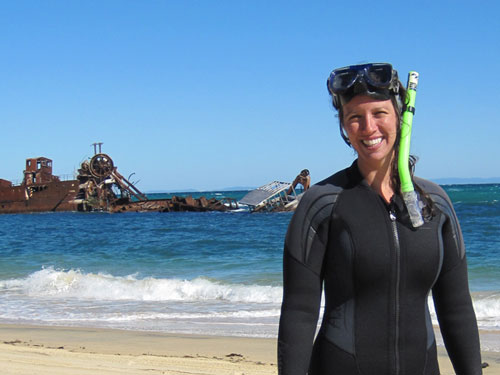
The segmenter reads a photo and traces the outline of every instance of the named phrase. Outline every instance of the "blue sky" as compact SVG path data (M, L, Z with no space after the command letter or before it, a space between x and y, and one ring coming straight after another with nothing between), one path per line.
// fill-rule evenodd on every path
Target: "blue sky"
M93 155L92 142L103 142L103 152L109 154L124 177L136 172L133 179L143 191L196 189L211 190L233 186L258 186L273 180L291 181L302 168L309 168L314 183L349 165L356 155L340 140L338 122L326 89L326 80L332 68L364 62L385 61L393 63L404 83L410 69L420 73L411 152L419 157L416 174L426 178L500 176L498 142L500 138L499 105L500 49L499 2L418 1L413 4L397 1L189 1L17 1L0 2L1 83L0 88L2 137L0 178L20 181L27 157L44 156L54 160L54 174L71 174L83 160Z

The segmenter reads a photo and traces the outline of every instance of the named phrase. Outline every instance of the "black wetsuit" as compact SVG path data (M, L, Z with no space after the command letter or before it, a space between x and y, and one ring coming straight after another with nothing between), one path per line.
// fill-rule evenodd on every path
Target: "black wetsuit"
M465 252L460 228L450 201L446 194L438 185L417 178L415 182L431 197L435 207L435 216L415 231L410 224L401 198L396 195L389 205L364 181L355 162L352 166L313 186L303 197L290 223L285 241L284 262L284 293L278 341L278 366L280 375L414 375L439 375L434 334L426 300L431 289L444 341L457 375L473 375L482 374L477 324L469 293ZM325 308L322 324L316 340L314 340L323 285L325 297Z

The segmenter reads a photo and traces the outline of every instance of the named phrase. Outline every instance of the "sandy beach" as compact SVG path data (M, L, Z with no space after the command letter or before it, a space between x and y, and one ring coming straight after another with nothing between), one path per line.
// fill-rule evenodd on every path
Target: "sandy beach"
M0 359L2 374L51 375L141 374L226 375L254 375L277 374L276 359L276 339L183 335L101 329L12 325L0 325ZM483 352L483 361L490 365L483 370L485 374L500 375L500 352ZM440 348L440 367L443 375L455 374L444 351Z

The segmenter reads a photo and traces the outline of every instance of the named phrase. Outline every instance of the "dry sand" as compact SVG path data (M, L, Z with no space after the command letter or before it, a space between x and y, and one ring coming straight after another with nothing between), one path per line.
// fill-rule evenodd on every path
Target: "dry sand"
M276 339L268 339L185 335L100 329L10 325L0 325L0 373L7 375L124 375L132 374L205 375L258 375L277 374L276 359ZM483 362L488 362L489 366L483 370L485 375L500 375L500 353L492 352L483 352ZM455 374L444 351L440 348L440 367L443 375Z

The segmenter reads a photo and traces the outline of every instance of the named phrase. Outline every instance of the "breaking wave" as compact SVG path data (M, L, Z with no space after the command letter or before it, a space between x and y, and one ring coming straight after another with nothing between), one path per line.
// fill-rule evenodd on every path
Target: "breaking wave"
M108 300L159 301L218 301L256 303L280 303L282 296L282 287L254 285L229 284L200 277L192 280L145 278L139 279L136 275L116 276L100 273L84 273L79 270L59 270L49 267L33 273L25 278L0 281L0 291L14 291L31 297L38 298L48 297L65 299L70 298L85 300Z
M201 277L190 280L171 278L140 278L136 275L118 276L102 273L86 273L76 269L58 270L49 266L25 277L0 281L0 321L28 322L82 326L97 326L117 328L191 333L190 332L271 337L276 336L282 296L282 286L232 284ZM500 291L471 293L480 330L500 331ZM429 306L433 322L438 324L431 296ZM492 344L495 351L500 349L500 345Z

